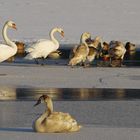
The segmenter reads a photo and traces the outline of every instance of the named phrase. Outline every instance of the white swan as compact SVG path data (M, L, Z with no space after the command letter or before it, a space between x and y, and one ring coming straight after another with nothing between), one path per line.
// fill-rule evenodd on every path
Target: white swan
M7 35L7 29L10 27L16 29L16 24L12 21L7 21L4 26L2 32L3 37L6 43L7 44L0 44L0 62L2 62L13 56L17 53L17 48L16 44L9 39Z
M77 122L72 116L67 113L59 112L53 112L53 105L52 100L49 96L45 95L42 95L38 100L36 104L35 105L35 106L41 103L42 101L46 103L46 107L48 108L40 117L35 120L35 122L33 122L33 128L35 132L39 132L43 133L48 132L52 133L57 132L57 133L64 132L72 132L79 131L81 127L81 126L77 124Z
M50 40L44 39L39 40L34 44L30 47L25 50L28 54L25 57L25 59L34 59L36 60L37 58L41 58L45 59L50 53L56 51L59 47L59 42L55 39L54 34L55 32L59 32L64 38L64 33L63 29L56 27L57 28L53 28L50 33L50 38L51 38Z

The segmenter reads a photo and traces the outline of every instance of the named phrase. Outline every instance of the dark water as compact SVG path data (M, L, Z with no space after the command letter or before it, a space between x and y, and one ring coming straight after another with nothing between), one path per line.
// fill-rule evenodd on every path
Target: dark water
M67 65L69 60L69 56L71 49L76 45L74 44L64 44L62 45L61 45L59 49L61 52L60 58L58 59L53 59L47 58L44 63L44 64L55 65ZM140 66L140 49L137 47L136 51L127 52L125 55L123 64L126 66ZM36 62L33 60L29 60L31 61L23 59L25 55L26 54L18 54L15 59L14 63L18 64L18 63L22 64L20 63L29 64L33 64ZM94 66L97 66L98 63L102 61L101 60L95 59L95 61L93 63ZM41 63L42 63L42 60L38 61Z
M140 89L110 89L90 88L48 88L44 89L36 88L16 88L14 89L0 89L0 100L37 100L41 95L46 94L50 96L55 100L72 101L70 100L83 101L89 101L108 100L139 100L140 98ZM7 94L2 94L2 93L6 93Z

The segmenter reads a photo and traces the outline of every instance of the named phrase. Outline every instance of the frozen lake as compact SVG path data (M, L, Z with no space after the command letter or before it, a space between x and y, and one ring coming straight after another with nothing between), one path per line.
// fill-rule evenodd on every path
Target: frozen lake
M74 135L76 140L84 137L86 139L96 137L94 138L108 139L114 137L114 139L120 139L119 136L124 140L124 136L127 139L139 138L139 129L132 129L135 128L140 128L140 104L139 100L132 100L135 99L139 99L140 75L139 68L114 68L116 69L108 68L89 68L85 69L81 68L77 69L73 69L66 67L67 59L60 59L56 65L56 60L47 60L47 63L51 64L55 64L55 66L50 66L42 67L35 65L33 61L29 63L29 61L23 62L22 57L17 57L15 63L1 63L0 74L0 87L4 86L8 87L17 87L17 89L11 90L10 93L17 94L19 96L22 92L18 88L30 88L32 94L34 87L38 87L39 89L46 88L83 88L84 96L89 95L94 95L94 99L101 99L97 101L54 101L55 110L58 111L68 112L72 115L83 125L91 125L93 127L83 128L81 132L71 135L63 135L63 139L67 138L70 139ZM73 0L65 1L67 0L49 0L51 1L41 0L36 1L32 0L0 0L0 32L6 20L13 20L17 25L18 31L9 30L9 37L13 40L19 40L25 42L32 42L39 39L48 38L49 31L54 27L58 26L64 29L65 33L65 38L62 39L59 35L55 35L60 41L61 44L72 44L79 43L79 39L82 33L86 31L91 33L92 37L101 36L103 41L118 40L125 42L129 41L136 44L140 44L140 7L139 9L140 1L136 0L131 1L129 0L81 0L77 1ZM43 112L43 108L41 104L38 108L33 108L35 101L23 101L0 101L0 108L1 112L0 119L0 133L3 139L13 138L18 139L26 139L30 136L26 132L32 131L31 127L33 120ZM125 57L125 62L131 66L132 66L131 60L134 60L137 67L139 63L139 51L130 59ZM90 89L86 91L86 88L112 88L117 89L116 91L110 90L107 96L105 90L99 90L91 94ZM58 93L66 97L71 91L64 91L60 89L52 91L58 95ZM41 135L36 135L31 133L30 139L42 139ZM74 91L73 93L78 92L77 97L83 97L82 90ZM101 101L102 97L111 98L111 101ZM98 127L115 127L112 129L98 129ZM115 101L112 99L117 97L120 100ZM4 94L9 92L2 92L1 90L0 94ZM28 90L23 92L26 93L30 95ZM129 130L121 128L119 127L130 128ZM0 35L0 40L3 40L1 33ZM54 135L51 139L57 139ZM42 138L47 139L45 134ZM62 139L61 137L57 137L58 139ZM49 140L49 135L46 136ZM81 136L78 139L77 135ZM116 127L118 129L116 134ZM86 96L90 98L92 96Z
M139 95L140 89L128 89L102 88L15 88L17 87L13 88L7 87L8 88L1 87L0 90L0 101L8 101L6 100L13 101L31 101L36 100L41 96L46 94L52 97L53 100L58 101L129 101L140 100L140 93Z

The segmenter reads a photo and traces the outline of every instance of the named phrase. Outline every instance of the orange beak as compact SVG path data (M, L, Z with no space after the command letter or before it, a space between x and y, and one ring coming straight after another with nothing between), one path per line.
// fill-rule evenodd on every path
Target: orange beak
M65 32L61 31L61 36L64 37L64 33Z
M12 26L12 28L16 29L17 31L16 24L13 23Z

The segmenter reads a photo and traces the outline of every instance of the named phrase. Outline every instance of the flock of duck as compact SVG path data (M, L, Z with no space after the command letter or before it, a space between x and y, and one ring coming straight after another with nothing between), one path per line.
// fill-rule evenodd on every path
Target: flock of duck
M95 59L101 57L104 61L108 60L110 62L110 66L122 66L122 62L124 58L126 51L131 51L136 49L135 44L128 42L127 42L125 46L122 42L118 41L110 41L110 43L103 42L101 37L98 36L93 39L91 39L91 34L87 32L85 32L81 35L80 42L80 43L73 48L69 56L69 61L68 65L72 67L76 65L80 65L85 67L90 66L90 65ZM45 59L50 55L57 54L59 55L60 51L58 51L60 44L59 46L59 41L54 37L54 33L58 32L63 38L64 36L64 32L62 28L55 27L57 28L53 28L50 32L50 39L41 39L37 41L32 45L26 48L25 51L27 55L23 58L31 60L34 59L37 64L39 63L38 59L40 58L44 60ZM10 58L16 54L18 50L18 46L20 46L19 42L15 42L10 40L7 35L7 29L10 28L16 29L16 24L12 21L7 21L4 25L2 32L3 37L5 42L5 44L0 44L0 62L2 62ZM116 62L118 63L114 63L114 61Z

